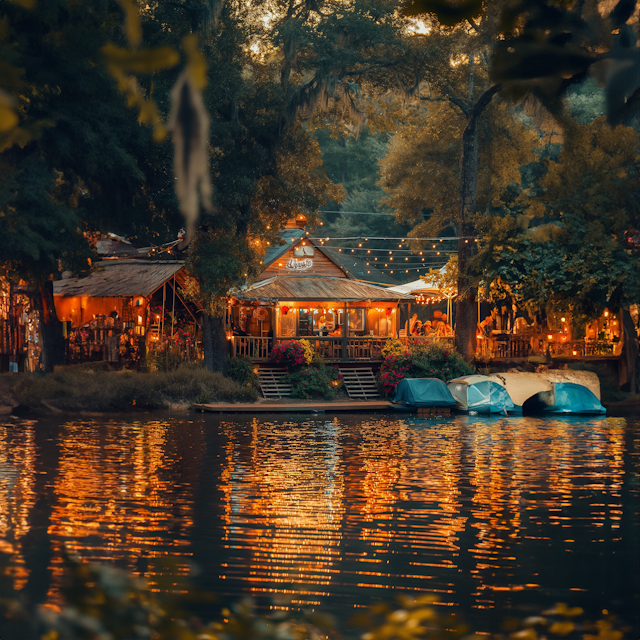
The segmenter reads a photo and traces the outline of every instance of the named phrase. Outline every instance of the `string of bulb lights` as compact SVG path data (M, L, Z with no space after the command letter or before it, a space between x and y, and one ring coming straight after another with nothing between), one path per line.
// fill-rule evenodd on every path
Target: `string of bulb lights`
M478 241L474 236L459 236L437 237L386 237L364 236L326 236L324 237L314 237L315 240L323 241L336 240L359 240L370 241L377 240L409 242L416 241L455 241L463 239L473 240Z

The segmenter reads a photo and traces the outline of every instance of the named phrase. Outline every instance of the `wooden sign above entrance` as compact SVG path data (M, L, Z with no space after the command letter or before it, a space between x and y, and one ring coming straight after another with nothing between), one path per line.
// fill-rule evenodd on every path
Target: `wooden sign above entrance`
M305 271L313 267L313 261L309 258L302 260L298 260L294 258L290 258L289 262L285 264L285 269L296 272Z

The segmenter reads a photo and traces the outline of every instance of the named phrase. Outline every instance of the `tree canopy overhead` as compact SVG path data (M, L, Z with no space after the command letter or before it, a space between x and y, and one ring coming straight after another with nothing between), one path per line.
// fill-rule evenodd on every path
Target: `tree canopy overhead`
M170 173L162 170L163 149L152 146L150 132L138 124L135 113L125 108L102 63L100 48L106 43L120 38L121 11L107 3L87 5L53 0L33 11L4 3L2 8L3 86L7 86L6 78L16 78L12 88L13 103L20 117L20 125L6 133L0 160L0 251L2 266L14 275L39 283L66 268L88 268L86 258L92 254L87 239L93 231L111 231L124 234L139 242L164 241L170 232L168 228L175 201L165 190L171 185Z
M580 316L593 317L606 307L628 306L640 300L640 276L638 256L627 241L627 232L640 226L640 209L637 194L640 183L638 168L640 137L632 128L621 126L611 128L602 116L589 124L576 124L557 157L544 159L531 174L526 188L513 200L509 211L483 219L483 239L478 260L481 269L489 278L498 277L509 284L534 310L556 305L574 311Z

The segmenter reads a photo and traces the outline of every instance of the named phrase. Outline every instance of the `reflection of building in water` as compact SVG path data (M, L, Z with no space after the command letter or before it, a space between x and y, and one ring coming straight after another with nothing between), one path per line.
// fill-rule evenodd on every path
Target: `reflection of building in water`
M34 488L35 481L34 474L35 452L33 423L27 423L18 429L0 424L0 553L7 555L9 560L8 570L13 578L13 586L16 591L22 589L28 577L22 547L23 539L29 528L29 516L36 499Z
M62 554L64 548L88 561L115 563L137 574L142 570L153 589L158 579L153 563L145 570L146 562L168 555L182 556L191 554L183 549L188 543L188 533L192 525L192 495L180 496L180 487L190 486L195 478L185 478L181 484L179 476L186 472L195 475L197 471L188 472L187 459L197 455L200 448L195 446L188 451L183 439L164 422L112 424L107 428L96 424L75 422L65 424L61 429L59 466L55 487L56 502L52 512L50 531L53 549L53 576L48 602L56 602L62 568ZM188 563L178 563L175 569L180 573L187 573Z
M460 514L459 492L461 447L458 428L446 427L424 439L402 421L370 420L352 427L331 423L261 423L255 419L248 434L240 424L224 423L228 444L221 488L225 498L225 539L229 554L224 577L250 583L248 589L254 592L293 592L306 604L318 602L317 597L365 587L384 589L398 586L450 593L451 582L424 580L435 568L453 569L459 550L459 533L464 529L466 518Z
M616 427L613 420L596 419L586 424L561 420L549 421L521 419L517 430L506 421L472 424L470 453L474 466L470 480L475 489L472 501L472 527L476 529L474 545L468 550L473 560L470 572L477 581L477 588L471 593L475 608L490 608L511 604L512 593L540 588L541 576L551 568L537 565L532 550L527 558L519 556L524 544L531 548L552 547L557 558L574 551L576 539L583 535L585 544L604 540L593 538L594 532L607 521L611 529L618 530L622 505L615 502L620 496L623 474L624 426ZM601 509L606 501L609 513ZM609 495L597 499L596 493ZM498 592L503 592L498 604Z
M446 595L443 599L449 600L459 551L459 535L464 529L466 519L462 514L459 494L461 449L459 428L452 424L439 424L437 430L415 428L402 421L381 421L362 428L362 439L359 445L361 471L354 467L347 469L348 486L354 490L347 513L347 527L353 528L361 527L359 538L366 546L352 544L351 559L355 564L356 584L360 586L425 590ZM356 487L352 482L361 475L361 487ZM359 508L357 495L361 495Z
M309 604L309 596L322 595L338 569L343 510L344 480L339 465L339 427L332 423L288 423L277 425L253 420L247 446L237 446L241 440L238 430L242 425L226 422L222 426L229 438L221 486L225 502L225 542L229 550L229 559L225 565L227 573L239 575L251 584L250 591L291 592L292 584L301 585L294 590Z
M97 424L76 421L39 431L26 422L8 429L0 427L0 550L8 552L16 588L30 590L38 571L32 552L41 543L52 546L52 581L42 589L52 603L58 603L63 546L87 559L113 563L149 577L153 589L161 589L160 576L177 583L193 550L208 579L223 575L222 595L237 596L237 592L292 593L295 605L321 603L347 608L391 596L382 589L423 590L437 593L446 604L498 610L531 597L530 588L547 595L550 588L600 588L600 579L612 581L601 592L619 595L626 583L612 580L623 572L635 529L622 516L623 495L629 504L624 464L629 465L625 420L610 419L571 421L522 418L484 420L464 417L435 421L367 417L285 423L238 420L195 424L158 422ZM604 541L601 550L615 550L586 576L576 573L576 554ZM145 567L145 561L165 555L182 557L174 568Z

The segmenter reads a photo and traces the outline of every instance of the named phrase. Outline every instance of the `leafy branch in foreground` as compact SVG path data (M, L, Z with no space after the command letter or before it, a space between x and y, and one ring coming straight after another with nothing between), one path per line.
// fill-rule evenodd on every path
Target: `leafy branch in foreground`
M332 616L303 610L299 612L285 609L289 601L279 601L280 608L268 613L257 611L252 599L244 599L230 607L222 606L216 620L204 621L192 612L196 609L212 611L216 598L197 589L184 574L183 568L175 560L165 559L156 575L161 575L154 593L148 589L144 580L120 570L67 557L65 561L64 605L58 610L42 608L38 613L31 611L16 599L6 598L0 600L0 607L5 615L24 623L24 628L35 629L32 621L37 620L38 631L32 637L44 640L338 640L343 637ZM608 615L594 622L582 621L583 609L561 603L540 615L520 620L508 617L499 633L474 633L457 612L438 606L437 597L431 594L408 595L400 593L395 604L379 603L353 618L350 627L364 629L361 640L536 640L560 638L568 640L624 640L627 629L620 627L614 616Z

